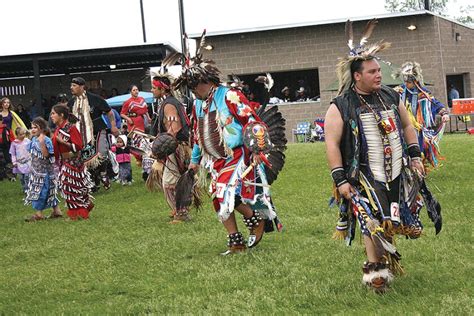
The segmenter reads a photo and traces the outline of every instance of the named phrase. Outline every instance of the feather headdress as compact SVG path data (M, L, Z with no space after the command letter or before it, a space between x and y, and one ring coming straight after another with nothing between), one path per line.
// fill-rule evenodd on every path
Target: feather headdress
M367 60L375 58L375 54L391 46L390 43L382 41L371 45L366 45L370 37L378 22L376 19L371 19L367 24L360 41L356 47L354 44L352 22L348 20L345 26L345 31L347 39L347 44L350 50L348 56L339 59L337 66L337 73L339 84L338 95L349 88L352 84L351 65L354 61L361 60Z
M396 79L400 79L406 82L410 81L411 82L416 81L422 85L424 85L423 77L422 74L422 70L419 63L418 63L414 61L408 61L403 64L400 69L398 69L393 75L392 73L392 77Z
M196 48L195 57L190 57L189 46L187 43L188 39L185 34L185 40L186 44L183 53L176 52L166 56L162 63L162 66L167 67L174 65L179 62L182 67L182 73L175 81L173 85L174 89L179 89L184 86L187 86L191 89L195 88L198 83L202 82L220 84L220 72L216 66L214 61L205 59L203 59L202 51L206 44L205 37L206 31L205 29L197 43Z

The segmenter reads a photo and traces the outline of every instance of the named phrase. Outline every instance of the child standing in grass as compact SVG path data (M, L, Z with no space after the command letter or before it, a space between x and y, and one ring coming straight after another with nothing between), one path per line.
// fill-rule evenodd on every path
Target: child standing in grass
M45 219L43 211L48 208L54 208L49 218L62 217L58 203L57 192L53 167L54 161L54 151L51 139L47 136L49 133L47 126L47 121L40 117L33 119L31 132L33 137L29 146L29 150L31 157L31 170L29 178L27 195L26 200L26 204L31 204L35 212L31 217L26 219L26 221L33 222Z
M127 144L127 135L119 135L115 146L112 146L112 150L116 155L116 159L119 164L119 179L122 185L127 185L125 184L131 185L132 183L131 157L130 150Z
M13 166L13 174L20 174L20 180L23 191L25 193L27 192L28 182L28 176L30 172L30 163L31 159L30 154L28 150L29 144L32 142L26 137L27 133L26 128L22 127L17 127L15 131L17 137L11 144L10 151L9 151L11 158Z
M92 201L91 190L93 186L90 175L80 157L80 152L83 147L83 142L80 133L74 124L78 120L70 112L69 108L66 105L58 104L52 108L51 115L51 120L57 127L54 133L53 138L54 151L56 160L60 162L60 168L58 186L65 201L68 209L67 214L70 220L75 220L79 218L88 219L90 211L95 207Z

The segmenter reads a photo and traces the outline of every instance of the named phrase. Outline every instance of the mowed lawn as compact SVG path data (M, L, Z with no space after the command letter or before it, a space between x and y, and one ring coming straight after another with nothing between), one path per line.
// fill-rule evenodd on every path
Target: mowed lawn
M352 247L348 247L342 242L330 240L337 219L336 210L327 207L331 189L331 182L326 163L324 144L293 144L288 147L286 167L273 187L274 200L285 228L284 232L267 234L257 248L244 254L225 257L217 255L226 248L226 234L207 201L203 211L193 214L193 221L185 224L168 225L168 211L162 193L150 193L146 191L138 169L134 169L135 183L125 187L114 184L111 191L96 193L96 206L89 221L69 222L61 220L26 223L22 219L33 212L22 204L19 183L0 182L0 314L224 314L451 314L472 315L474 311L473 297L474 135L444 135L442 148L445 159L442 167L430 174L428 184L443 206L444 227L441 233L435 237L433 226L423 208L424 235L418 241L398 238L397 243L407 275L396 279L390 291L382 296L367 291L361 284L361 267L365 258L358 234ZM238 216L241 230L248 234Z

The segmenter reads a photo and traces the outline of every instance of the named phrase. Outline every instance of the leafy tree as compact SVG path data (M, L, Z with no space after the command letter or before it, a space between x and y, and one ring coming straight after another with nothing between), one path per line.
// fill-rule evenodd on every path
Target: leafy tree
M385 0L385 9L390 12L405 12L413 10L424 10L424 0ZM469 5L465 7L461 7L460 11L461 15L452 18L462 23L470 25L474 25L474 19L472 13L474 10L474 5ZM446 16L446 7L449 0L430 0L430 11L431 11L443 16Z
M385 0L385 9L391 12L404 12L412 10L424 10L424 0ZM434 12L441 15L445 15L444 13L446 9L446 5L449 0L430 0L430 11Z
M462 15L458 17L455 17L456 20L467 25L469 25L474 26L474 20L473 16L474 10L474 5L468 5L468 6L460 8L460 12Z

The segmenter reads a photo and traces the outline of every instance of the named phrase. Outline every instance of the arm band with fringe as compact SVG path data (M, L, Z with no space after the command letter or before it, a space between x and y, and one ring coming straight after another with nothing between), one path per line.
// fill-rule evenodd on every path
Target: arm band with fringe
M421 153L419 145L417 143L413 143L408 146L408 154L410 158L414 158L416 157L421 158Z
M331 170L331 175L336 186L337 187L341 186L343 184L348 182L346 176L344 169L341 167L336 167Z

